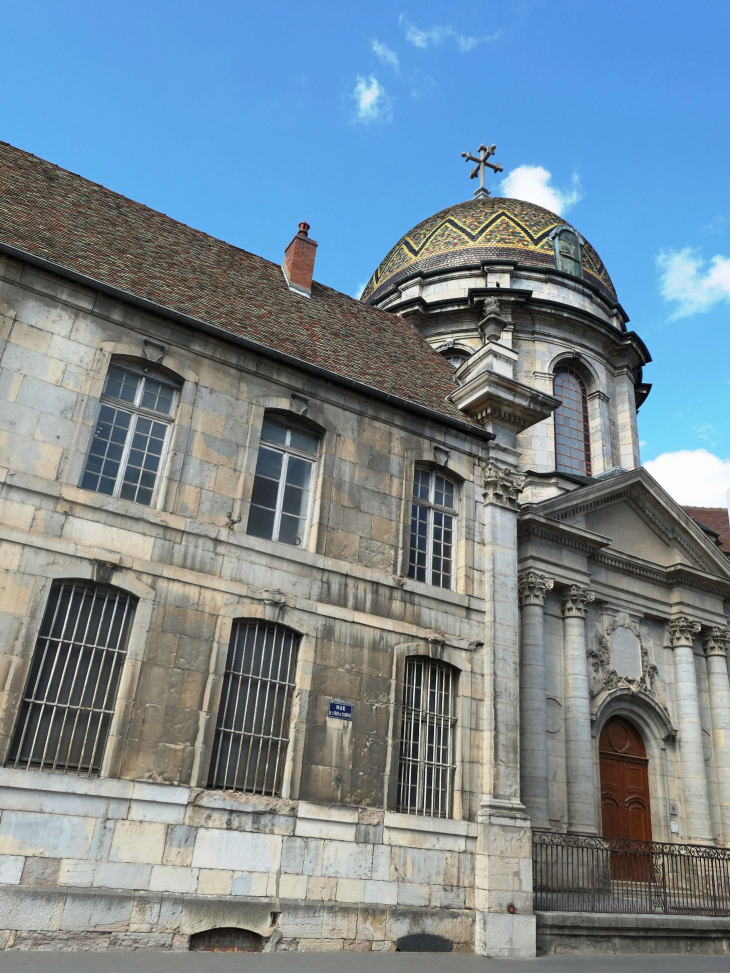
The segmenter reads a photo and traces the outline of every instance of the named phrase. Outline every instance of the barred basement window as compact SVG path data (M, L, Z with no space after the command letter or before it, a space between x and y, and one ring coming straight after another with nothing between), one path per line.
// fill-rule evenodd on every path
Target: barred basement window
M264 418L247 528L248 534L297 546L305 544L311 505L311 492L314 462L318 449L319 437L310 431L278 419Z
M282 626L261 621L239 621L234 624L229 645L208 783L210 788L276 796L279 792L289 736L289 716L299 638L294 632Z
M158 378L126 366L112 364L109 369L83 476L80 487L150 506L171 426L177 394L176 386Z
M556 470L590 476L591 468L590 438L587 395L585 384L576 372L566 367L560 367L555 370L554 393L562 402L554 414L556 461Z
M424 469L416 469L414 475L408 577L444 588L452 588L455 533L455 484L438 474Z
M53 584L41 625L6 766L94 775L99 773L115 705L120 675L126 655L127 642L137 600L120 590L80 581L64 581Z
M453 788L455 769L454 745L455 733L456 676L452 666L427 658L408 658L406 662L402 714L400 756L397 796L397 810L406 813L438 817L450 817L452 812Z

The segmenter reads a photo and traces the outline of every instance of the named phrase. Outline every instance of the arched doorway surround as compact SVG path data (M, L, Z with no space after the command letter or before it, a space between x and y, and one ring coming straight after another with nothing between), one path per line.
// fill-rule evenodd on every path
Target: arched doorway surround
M648 761L643 740L633 723L621 716L615 716L608 720L602 730L599 741L602 824L603 836L607 838L620 838L645 841L650 841L652 837L648 771Z

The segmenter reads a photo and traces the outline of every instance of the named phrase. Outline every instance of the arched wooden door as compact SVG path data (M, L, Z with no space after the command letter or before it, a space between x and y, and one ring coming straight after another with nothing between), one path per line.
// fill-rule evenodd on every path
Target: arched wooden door
M621 717L615 717L606 723L601 733L599 745L603 837L620 838L644 841L651 841L651 823L648 778L648 762L643 742L636 728L627 720Z

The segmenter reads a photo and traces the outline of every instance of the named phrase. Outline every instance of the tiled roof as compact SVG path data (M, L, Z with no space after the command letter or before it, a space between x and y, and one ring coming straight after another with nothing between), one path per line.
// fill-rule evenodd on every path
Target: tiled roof
M684 511L691 517L718 534L722 550L730 555L730 521L728 508L724 507L718 508L697 507L683 506Z
M523 265L552 269L556 268L554 239L550 235L557 227L568 225L565 220L539 205L509 198L481 197L457 204L437 213L420 223L401 238L381 262L363 292L362 300L375 301L398 283L415 274L466 266L478 266L484 260L507 260ZM611 279L601 259L586 240L581 247L584 278L598 288L612 304L617 300Z
M0 241L105 284L333 372L462 422L468 418L444 398L455 389L452 366L430 348L410 323L315 282L310 299L289 291L280 266L176 221L172 218L0 141ZM282 258L289 239L281 241Z

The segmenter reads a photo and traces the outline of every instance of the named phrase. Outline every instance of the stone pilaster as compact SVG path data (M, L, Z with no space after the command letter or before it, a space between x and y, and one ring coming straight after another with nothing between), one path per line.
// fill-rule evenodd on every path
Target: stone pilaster
M485 684L484 774L482 803L478 819L478 834L475 864L476 952L484 955L520 958L535 956L535 923L532 901L531 831L529 819L520 800L519 724L520 720L517 566L517 500L525 479L513 471L491 463L484 471L483 514L487 603L484 652Z
M544 640L544 606L547 592L553 588L554 581L530 570L520 576L518 582L518 595L521 612L520 705L520 764L521 798L530 817L532 827L541 829L549 827L546 674Z
M714 627L703 632L703 641L707 662L708 690L711 714L716 779L720 808L720 816L723 844L730 845L730 680L728 675L727 656L730 645L730 631L726 628Z
M595 599L595 593L579 585L570 585L561 592L561 609L564 621L564 715L566 758L568 832L597 833L596 816L594 759L591 733L589 688L586 646L586 627L587 605Z
M684 816L688 841L709 842L713 839L705 765L699 702L693 643L700 630L700 625L685 616L678 616L669 623L668 632L670 643L674 651L675 693L678 733L684 795Z

